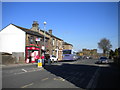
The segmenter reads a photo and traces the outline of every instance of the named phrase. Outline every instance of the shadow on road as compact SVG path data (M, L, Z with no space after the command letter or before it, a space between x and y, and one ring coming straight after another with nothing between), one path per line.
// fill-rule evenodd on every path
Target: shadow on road
M120 77L119 79L120 74L119 69L114 63L110 63L106 65L105 64L101 64L104 65L100 67L98 66L89 65L77 64L65 64L65 63L61 65L57 65L45 66L44 69L45 69L53 74L62 78L73 84L77 87L84 89L88 89L85 87L87 87L91 79L95 73L98 68L100 68L99 75L98 80L97 78L97 83L95 87L96 88L114 88L118 87L119 89L120 81ZM91 88L90 86L89 88ZM108 65L110 66L107 66Z
M44 66L44 70L45 69L53 74L62 78L73 84L77 87L84 89L86 89L87 86L90 80L98 67L98 66L85 65L79 64L64 64L60 65L56 65L46 66L48 65Z
M100 64L104 66L101 67L100 75L98 81L98 83L96 87L99 88L120 88L120 67L119 67L114 63L112 62L108 64L110 66L105 66L105 64Z

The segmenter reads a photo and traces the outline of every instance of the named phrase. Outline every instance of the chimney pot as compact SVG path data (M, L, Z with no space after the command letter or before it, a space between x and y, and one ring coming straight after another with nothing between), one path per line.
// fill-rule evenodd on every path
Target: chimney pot
M38 31L39 29L39 25L37 21L33 21L32 28L31 29L35 31Z
M50 29L49 32L52 36L52 29Z

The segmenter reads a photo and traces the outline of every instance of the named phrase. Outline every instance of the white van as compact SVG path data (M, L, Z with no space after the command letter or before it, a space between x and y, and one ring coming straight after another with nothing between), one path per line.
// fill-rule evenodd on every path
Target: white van
M57 62L58 60L56 56L52 55L50 55L50 60L53 62Z

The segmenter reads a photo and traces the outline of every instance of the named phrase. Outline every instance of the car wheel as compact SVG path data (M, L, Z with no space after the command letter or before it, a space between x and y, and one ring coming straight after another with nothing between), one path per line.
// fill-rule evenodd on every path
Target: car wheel
M52 59L52 63L54 63L54 59Z

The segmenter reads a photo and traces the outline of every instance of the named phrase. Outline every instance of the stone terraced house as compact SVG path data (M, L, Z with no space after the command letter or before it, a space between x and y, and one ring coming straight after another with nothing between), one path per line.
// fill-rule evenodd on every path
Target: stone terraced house
M15 58L12 63L26 62L26 60L30 58L30 54L34 51L36 56L41 56L43 51L44 52L51 54L49 55L54 55L59 59L57 60L62 60L62 56L63 44L64 41L61 39L57 37L52 34L52 30L46 31L45 32L39 28L39 23L38 25L37 21L34 21L32 25L32 28L30 29L25 28L18 26L14 24L10 24L6 27L0 31L0 52L8 53L11 54L11 58ZM45 36L45 48L44 45L44 34ZM36 61L30 61L33 63ZM4 60L3 62L5 62ZM65 47L64 48L65 50Z

